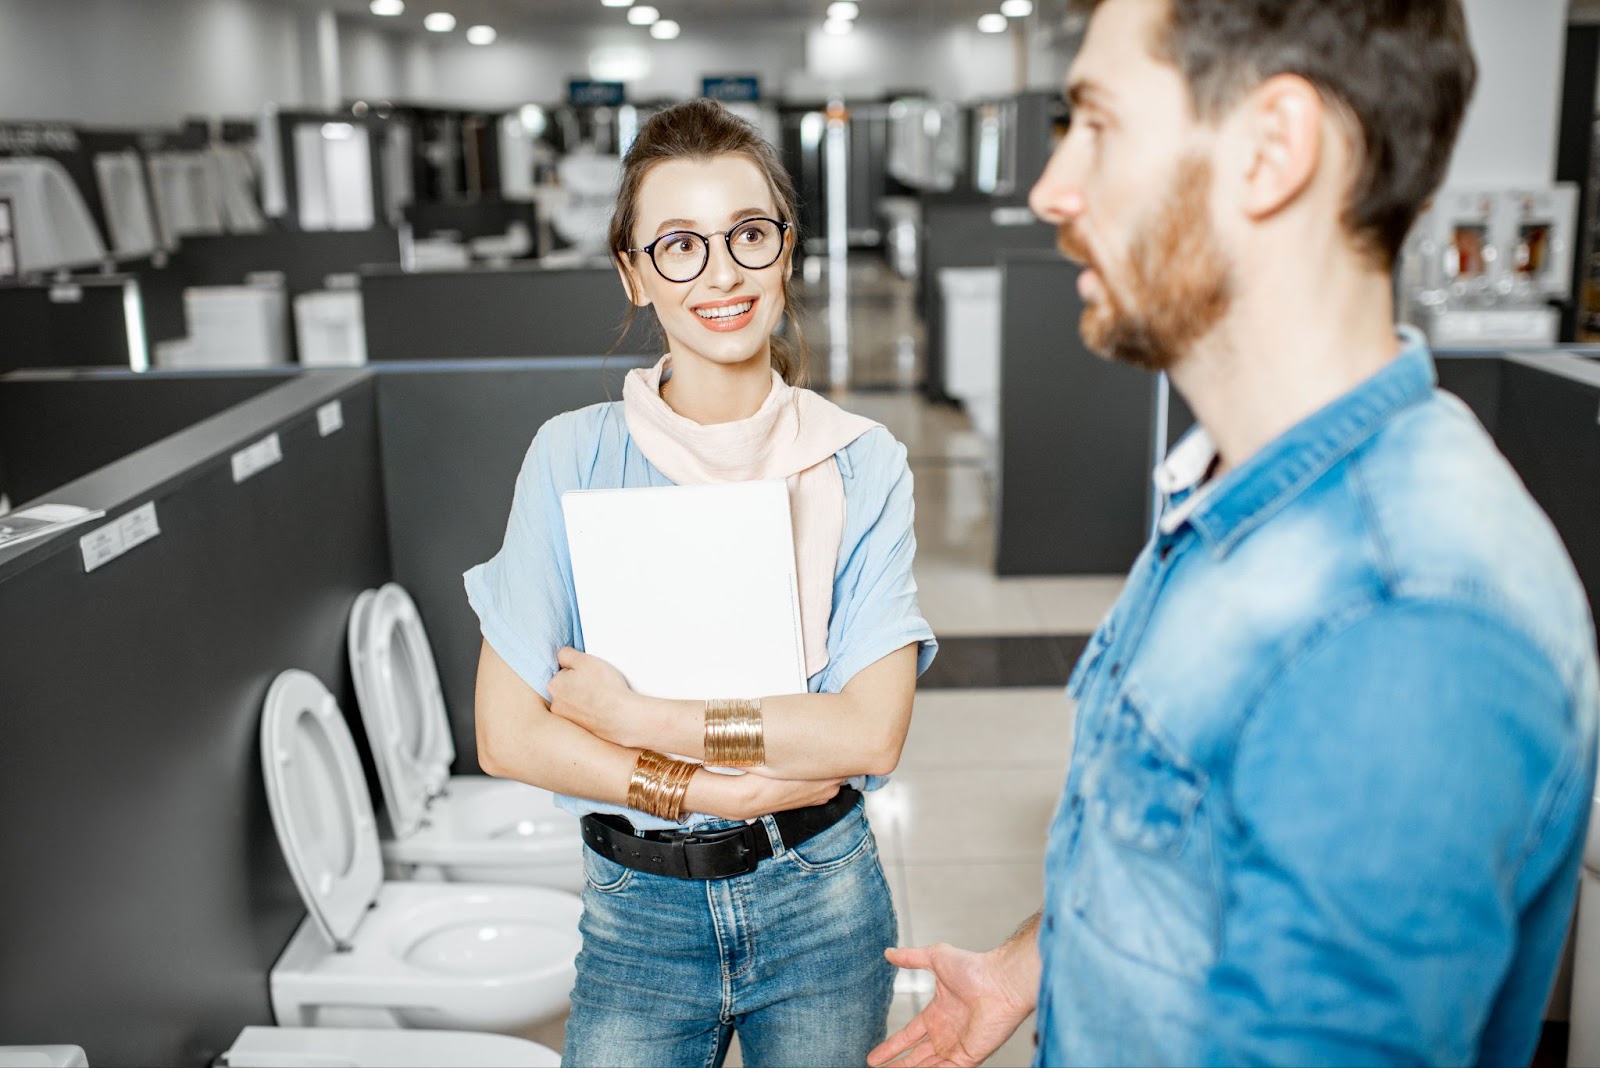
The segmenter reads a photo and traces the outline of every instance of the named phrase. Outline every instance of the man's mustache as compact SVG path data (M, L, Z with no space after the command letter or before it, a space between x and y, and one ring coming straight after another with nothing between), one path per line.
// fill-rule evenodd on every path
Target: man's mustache
M1068 259L1090 269L1095 269L1094 260L1088 249L1078 237L1070 223L1064 223L1058 226L1057 241L1058 250Z

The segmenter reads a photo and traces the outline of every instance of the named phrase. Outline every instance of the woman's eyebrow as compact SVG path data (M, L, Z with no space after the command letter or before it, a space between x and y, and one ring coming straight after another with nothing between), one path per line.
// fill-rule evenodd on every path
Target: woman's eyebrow
M657 235L674 230L696 230L698 224L696 220L676 218L662 221L654 231ZM751 207L738 210L729 216L730 223L734 223L750 217L767 217L772 213L772 209Z

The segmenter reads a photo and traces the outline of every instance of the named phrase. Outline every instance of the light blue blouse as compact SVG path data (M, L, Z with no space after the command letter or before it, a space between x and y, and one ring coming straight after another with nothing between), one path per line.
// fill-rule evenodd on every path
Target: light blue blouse
M465 572L466 591L487 642L519 676L548 700L548 683L557 671L556 653L563 645L584 649L560 497L572 489L656 487L673 484L644 458L628 433L621 403L611 401L550 418L536 434L518 477L503 547L492 559ZM903 444L878 426L835 454L845 491L845 525L837 564L827 642L828 664L807 683L811 692L837 693L857 672L906 644L918 643L917 671L920 676L935 656L936 641L919 608L912 568L914 553L912 478ZM640 829L682 826L635 811L582 798L558 796L558 804L577 815L598 812L625 814ZM851 783L862 790L879 789L887 777L859 776ZM709 819L698 813L685 821L689 827Z

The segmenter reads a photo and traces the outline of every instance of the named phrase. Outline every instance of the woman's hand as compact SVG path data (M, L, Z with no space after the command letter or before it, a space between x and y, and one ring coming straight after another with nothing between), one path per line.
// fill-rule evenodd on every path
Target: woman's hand
M728 775L703 770L694 774L685 797L685 810L704 813L724 819L749 820L767 814L824 803L834 797L846 780L841 778L814 780L787 780L752 774Z
M618 670L599 658L564 646L558 651L557 660L560 668L549 684L550 712L583 728L599 738L622 746L643 747L642 734L643 703Z

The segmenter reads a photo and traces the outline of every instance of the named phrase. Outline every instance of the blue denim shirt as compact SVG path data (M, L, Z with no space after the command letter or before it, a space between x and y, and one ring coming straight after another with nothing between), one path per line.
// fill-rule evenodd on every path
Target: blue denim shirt
M1135 564L1123 595L1091 640L1068 685L1078 708L1070 776L1050 833L1040 945L1044 968L1037 1020L1039 1065L1180 1064L1526 1064L1531 1056L1572 909L1596 763L1597 679L1594 632L1580 584L1557 535L1466 407L1435 388L1432 361L1418 336L1408 334L1399 358L1208 487L1196 487L1212 453L1204 437L1186 438L1159 476L1171 493L1160 530Z

